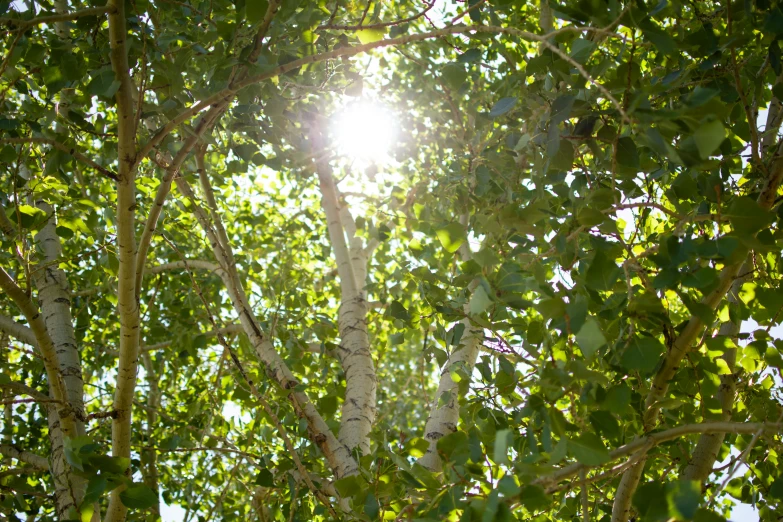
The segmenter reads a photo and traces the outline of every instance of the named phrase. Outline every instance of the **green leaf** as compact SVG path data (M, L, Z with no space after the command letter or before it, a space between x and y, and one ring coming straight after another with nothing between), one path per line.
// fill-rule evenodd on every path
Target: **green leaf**
M411 319L410 315L408 311L400 301L394 300L389 307L388 312L390 316L396 319L399 319L407 323Z
M587 359L592 359L598 349L605 345L607 341L597 321L592 317L588 317L584 324L575 337L577 344Z
M478 315L485 311L493 302L486 292L482 285L478 285L472 294L469 305L469 310L471 315Z
M385 31L382 29L365 29L354 32L355 36L359 39L362 44L366 44L371 43L382 40L385 35Z
M343 497L351 497L362 490L362 483L358 476L350 476L338 480L334 483L336 491Z
M735 231L742 236L744 235L751 236L764 228L772 221L773 215L759 206L759 205L754 199L747 196L742 196L734 199L726 215L730 221Z
M668 518L669 510L666 502L664 501L666 497L665 489L665 485L659 482L649 482L638 487L632 498L632 503L641 516L643 520L651 520L653 521L664 520Z
M769 491L769 496L776 499L783 500L783 476L779 476L781 477L776 478L770 486Z
M694 518L702 498L701 485L699 481L682 480L673 483L671 489L668 494L668 498L671 510L677 515L679 520L690 520Z
M509 440L511 436L511 431L506 429L496 431L493 455L493 461L498 464L504 464L508 463L508 456L507 452Z
M523 487L520 496L520 500L523 506L533 512L539 511L549 507L552 502L550 495L547 495L543 487L536 485L528 485Z
M585 64L596 47L595 42L581 38L577 38L571 43L570 57L581 64Z
M650 337L635 337L622 355L621 363L623 367L630 371L638 371L644 374L652 372L655 368L660 358L664 351L664 347L657 339Z
M376 519L380 512L380 507L378 502L372 492L369 492L365 500L364 507L364 513L372 520Z
M453 63L449 63L443 67L441 74L448 87L455 90L459 88L469 77L464 65Z
M260 23L263 19L266 13L268 6L268 0L247 0L245 9L247 20L253 25Z
M94 96L100 96L106 98L112 98L119 88L120 84L111 68L107 68L102 70L92 78L86 89L88 93Z
M679 52L679 51L676 41L666 32L656 27L654 28L650 28L643 30L643 34L644 38L653 44L658 51L668 56L676 56Z
M621 137L617 143L617 162L619 166L623 168L623 171L635 174L638 171L640 164L639 156L637 148L633 140L629 137Z
M719 120L714 119L700 125L693 134L694 139L700 155L705 160L715 152L726 137L726 131L723 125Z
M105 477L101 476L93 476L89 481L83 498L82 505L88 505L98 501L101 496L107 488L108 483Z
M120 499L125 507L136 509L146 509L155 505L158 501L156 494L145 484L138 483L134 483L120 493Z
M574 103L575 97L573 96L567 95L565 96L560 96L554 101L550 110L550 120L551 124L557 124L569 118Z
M452 455L465 453L469 451L468 440L467 434L463 431L458 431L441 437L437 442L437 450L445 456L447 460L453 460Z
M585 281L588 287L600 291L606 291L611 289L620 276L622 270L600 250L598 250L585 274Z
M516 105L517 101L517 97L507 97L501 99L495 103L489 113L489 116L495 118L507 113Z
M275 487L274 481L274 477L271 471L263 467L256 476L255 483L256 485L269 488Z
M470 63L480 61L483 55L483 50L474 48L467 50L458 57L457 60L462 63Z
M467 238L465 227L459 223L451 223L435 231L436 234L442 245L448 253L455 253Z
M600 438L596 435L587 431L581 435L576 439L568 439L568 449L579 463L589 466L599 466L611 460L609 454Z
M90 464L103 473L116 474L124 474L130 465L130 458L114 457L103 455L93 455L86 459Z

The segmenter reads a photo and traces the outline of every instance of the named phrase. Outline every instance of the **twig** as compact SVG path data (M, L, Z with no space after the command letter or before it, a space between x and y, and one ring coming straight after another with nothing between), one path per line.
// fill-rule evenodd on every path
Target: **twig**
M342 47L289 62L264 73L236 82L233 86L226 88L191 106L180 113L163 126L140 150L136 157L139 162L150 153L173 129L208 107L232 98L234 94L243 88L281 75L304 66L338 58L354 56L376 49L423 41L448 35L477 33L500 34L507 34L531 41L541 42L561 58L571 65L592 84L596 86L606 99L610 101L626 123L630 125L631 121L625 110L617 100L604 86L597 83L579 63L548 41L549 35L539 35L514 28L494 26L473 25L469 26L452 26L428 32L372 42L352 47ZM595 30L591 27L580 27L582 31Z
M58 22L71 21L83 17L115 13L115 8L111 6L102 6L75 11L68 13L62 13L38 17L28 20L24 20L7 17L0 17L0 25L7 25L10 29L19 31L21 33L28 28L37 25L45 24L49 25Z
M354 31L370 29L378 29L392 26L399 25L413 21L423 16L435 6L435 0L430 1L432 2L425 2L426 6L425 9L414 15L401 19L389 22L383 22L366 25L358 24L360 25L334 25L331 23L336 13L336 7L332 17L327 24L320 26L316 28L317 31L326 30L335 30ZM364 22L364 16L361 21Z
M221 333L207 301L203 294L193 273L189 267L187 261L183 258L183 262L198 296L204 306L214 330L216 330L219 343L230 356L232 361L254 397L261 405L267 415L274 423L286 447L298 470L302 475L308 487L312 492L324 505L334 518L338 518L327 497L314 485L300 459L296 450L280 420L247 373L237 355ZM178 249L164 235L163 238L171 248L181 255Z
M29 143L49 145L57 149L69 154L78 160L92 167L105 176L115 181L118 181L118 176L110 170L103 167L76 150L75 148L52 139L44 138L29 137L27 138L6 138L0 139L0 144L24 144Z

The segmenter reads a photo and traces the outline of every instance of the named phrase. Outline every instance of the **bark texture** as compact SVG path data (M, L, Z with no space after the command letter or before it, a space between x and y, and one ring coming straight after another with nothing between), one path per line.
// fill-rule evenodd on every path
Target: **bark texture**
M474 366L483 338L483 332L473 326L468 316L470 311L469 304L465 304L464 311L467 317L461 322L464 326L463 336L458 347L452 352L442 370L432 409L425 426L424 436L429 442L429 446L425 454L418 460L421 465L432 471L440 471L442 467L442 462L437 452L437 443L440 438L456 431L459 423L459 401L458 386L451 377L452 370L461 367L470 375ZM472 258L470 249L466 241L459 249L460 256L465 262ZM469 286L470 293L478 286L478 282L474 280ZM466 228L470 218L466 215L460 220Z
M112 454L116 457L129 458L131 449L131 420L133 399L137 376L140 337L139 324L139 305L135 290L136 257L135 222L135 166L136 162L135 115L132 98L133 88L129 74L126 41L127 34L125 4L124 0L109 0L107 5L114 10L109 16L110 57L113 71L119 87L115 96L118 125L118 171L116 216L117 230L117 248L119 260L118 287L118 307L120 326L119 355L117 378L113 408L117 412L112 424ZM127 509L120 500L121 487L112 491L106 516L106 522L122 522L126 517Z
M424 456L418 460L421 465L433 471L440 471L442 463L437 451L437 443L440 438L456 431L459 421L459 402L458 385L452 380L451 373L452 369L464 367L469 375L475 363L483 335L481 331L474 329L469 319L465 318L462 322L465 328L459 347L452 352L442 370L437 391L435 395L435 403L426 423L423 436L429 441L429 446Z
M370 349L370 343L367 328L367 304L363 290L367 274L366 261L360 238L352 237L353 248L348 247L344 223L353 222L346 208L342 216L330 167L325 160L319 160L317 166L323 207L327 220L327 227L340 278L341 301L338 320L341 341L338 353L345 375L346 389L339 435L339 441L351 450L358 448L362 454L370 454L369 435L376 416L377 381L375 368ZM313 140L316 145L320 142L319 137Z
M249 303L244 289L233 261L234 256L230 244L223 245L213 223L220 221L218 214L211 217L198 203L192 190L183 177L175 180L180 192L193 203L193 212L206 234L214 255L218 262L226 265L218 267L216 273L222 278L233 306L241 325L260 361L264 363L267 375L284 389L291 390L297 386L298 382L274 348L272 342L260 327ZM349 449L338 441L305 393L301 392L293 392L287 395L299 417L306 418L310 438L322 451L330 467L338 478L358 473L358 466ZM206 269L215 269L214 265Z

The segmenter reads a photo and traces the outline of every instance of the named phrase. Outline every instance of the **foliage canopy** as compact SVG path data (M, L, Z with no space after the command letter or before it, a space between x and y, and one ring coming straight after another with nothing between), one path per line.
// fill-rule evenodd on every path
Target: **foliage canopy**
M0 71L0 268L0 389L4 408L0 472L0 511L10 519L96 521L157 520L163 505L182 505L189 520L607 520L724 520L735 502L754 503L763 521L783 516L781 282L783 142L778 134L783 114L783 7L772 1L586 0L531 3L512 0L424 1L282 0L28 0L0 3L0 22L6 29ZM389 158L355 160L335 146L332 117L357 100L382 102L400 127ZM374 132L370 117L355 122L360 132Z

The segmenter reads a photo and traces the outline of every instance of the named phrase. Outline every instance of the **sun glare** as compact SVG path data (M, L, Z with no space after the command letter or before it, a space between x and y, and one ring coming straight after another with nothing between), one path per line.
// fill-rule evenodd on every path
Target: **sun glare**
M367 100L360 100L347 105L335 115L333 122L333 134L336 145L340 153L352 159L378 163L384 162L388 158L397 133L397 124L393 114L389 109L378 103Z

